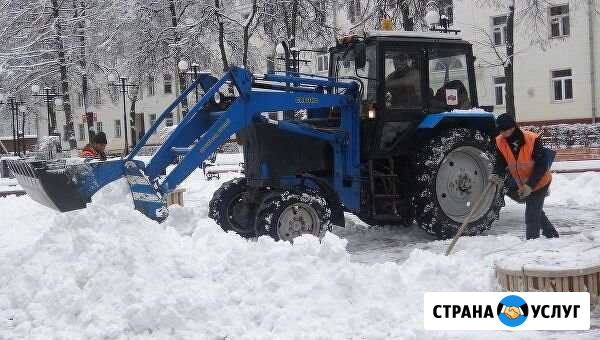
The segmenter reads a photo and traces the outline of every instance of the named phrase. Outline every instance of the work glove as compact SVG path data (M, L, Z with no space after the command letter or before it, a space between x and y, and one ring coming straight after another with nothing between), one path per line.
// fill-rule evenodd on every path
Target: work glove
M522 199L524 199L531 195L532 191L532 189L529 185L525 184L518 190L519 197Z
M498 186L499 186L504 182L503 178L496 174L493 173L489 175L488 180L489 182Z

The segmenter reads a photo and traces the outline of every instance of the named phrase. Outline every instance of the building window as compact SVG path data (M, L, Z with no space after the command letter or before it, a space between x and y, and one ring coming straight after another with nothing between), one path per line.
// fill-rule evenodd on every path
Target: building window
M320 72L324 72L328 71L329 67L329 58L328 54L319 54L321 55L317 55L316 59L317 63L317 71Z
M552 78L553 98L555 102L567 101L573 99L573 86L572 69L564 69L562 70L558 70L552 71Z
M507 27L507 15L495 17L492 18L493 33L493 37L494 45L499 46L497 45L502 45L506 43Z
M148 95L150 96L154 96L155 94L155 80L153 76L150 76L148 79L148 83L147 87Z
M570 32L569 5L562 5L558 6L550 7L550 11L551 37L560 37L569 36Z
M120 120L116 120L114 121L115 125L115 136L116 138L120 138L121 136L121 122Z
M163 81L164 79L164 94L172 94L173 92L173 84L172 75L170 74L164 74Z
M80 141L84 141L85 139L85 126L84 124L80 124L78 125L79 129L79 139Z
M96 124L96 131L97 133L102 132L103 132L103 125L101 121L97 121Z
M445 15L448 20L448 24L449 26L453 24L453 5L452 0L442 0L438 2L440 3L439 4L438 8L440 16L440 17Z
M81 93L78 93L77 99L78 107L81 108L83 107L84 103L84 98L83 93L79 92Z
M168 126L173 126L174 122L173 120L173 116L171 112L166 118L165 121L165 125Z
M150 122L150 126L153 126L155 124L156 120L157 119L156 114L150 114L149 117Z
M494 81L495 105L501 106L504 105L506 87L505 78L504 76L501 77L496 77L495 76Z
M95 88L93 93L94 95L93 99L94 101L94 105L102 105L102 96L101 91L99 88Z

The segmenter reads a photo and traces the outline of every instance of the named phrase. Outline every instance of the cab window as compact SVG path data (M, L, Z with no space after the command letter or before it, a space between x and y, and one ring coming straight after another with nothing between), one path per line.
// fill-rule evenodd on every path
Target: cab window
M376 62L376 49L374 45L366 46L366 64L364 68L356 70L355 68L354 55L352 49L335 53L333 57L334 75L338 78L338 81L345 82L343 81L349 82L354 80L348 78L358 78L364 83L363 100L370 102L375 102L377 97Z
M429 91L428 98L430 110L432 113L446 111L454 109L467 109L471 108L471 99L469 93L470 86L469 81L467 63L467 57L465 51L448 49L434 49L429 49Z
M384 60L385 82L384 102L387 109L394 109L409 110L422 108L423 101L421 76L420 57L416 54L409 53L402 51L386 51Z

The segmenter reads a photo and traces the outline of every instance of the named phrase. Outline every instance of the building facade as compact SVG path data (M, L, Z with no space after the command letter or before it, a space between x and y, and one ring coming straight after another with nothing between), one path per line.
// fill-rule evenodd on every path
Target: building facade
M516 117L519 122L543 124L598 121L600 102L600 17L593 1L582 1L572 2L556 0L550 1L542 18L541 33L534 32L529 20L523 16L524 10L517 0L515 24L514 85ZM464 39L472 42L476 59L475 68L478 85L479 104L484 105L494 105L496 114L505 112L505 84L504 69L501 64L506 61L506 26L508 9L504 10L478 6L476 1L455 1L453 12L453 28L460 29ZM534 41L541 35L542 41Z
M130 148L134 139L138 140L154 123L165 109L177 98L178 88L178 75L166 72L155 76L149 77L137 85L135 97L130 86L125 97L125 107L128 119L130 119L132 98L135 98L135 129L137 135L133 139L131 135L131 128L128 121L128 143ZM109 153L122 153L125 143L125 130L123 106L123 96L118 87L111 87L106 83L93 87L89 90L87 110L93 114L93 131L98 132L104 132L107 137L107 149ZM75 136L79 150L88 143L88 128L85 111L85 106L83 93L74 91L69 94L73 116ZM56 109L57 126L60 130L63 147L68 147L68 141L66 137L65 116L63 108L59 106ZM175 124L179 121L181 113L178 107L169 119L162 123L163 127ZM189 105L193 104L195 98L193 93L188 97ZM41 135L47 135L47 128L40 126Z

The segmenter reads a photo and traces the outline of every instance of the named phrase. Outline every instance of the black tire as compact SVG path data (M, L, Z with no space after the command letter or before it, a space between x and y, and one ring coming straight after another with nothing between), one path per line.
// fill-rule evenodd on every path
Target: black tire
M464 220L465 213L453 215L447 212L458 206L461 197L469 201L475 200L480 196L488 182L487 178L493 167L495 146L492 137L478 130L473 130L465 128L457 128L443 131L432 138L420 148L416 156L416 180L413 198L413 206L415 210L415 218L420 227L429 233L444 239L453 237ZM490 228L492 224L499 216L499 211L504 205L504 196L501 191L492 186L491 193L486 197L481 208L473 217L473 221L468 224L463 235L476 235ZM471 158L473 163L480 162L487 165L473 169L469 167L461 168L457 166L456 174L447 175L451 172L444 170L452 165L452 158L463 153L469 155L463 159ZM466 178L460 171L467 173L475 179L462 181L460 185L453 178ZM445 193L444 183L451 191L459 194ZM468 213L470 205L465 203L465 207L459 208ZM446 201L440 203L441 199L450 199L450 203ZM477 169L484 169L486 173L477 172ZM471 190L474 185L476 189Z
M255 231L257 235L268 235L277 240L283 240L290 241L299 234L303 234L310 233L321 238L331 226L331 210L326 201L323 195L316 191L307 189L303 191L273 191L265 196L257 211L255 221ZM292 230L292 236L287 228L280 226L282 214L289 214L290 209L303 220L302 225L307 219L303 218L310 215L310 221L319 221L314 223L309 222L311 231L302 229L299 231ZM294 211L293 207L300 207L301 212Z
M256 236L254 232L254 214L247 210L247 205L240 205L244 197L244 194L247 190L245 178L236 178L224 183L214 194L209 204L209 212L208 216L214 220L225 232L232 231L245 238L252 238Z

